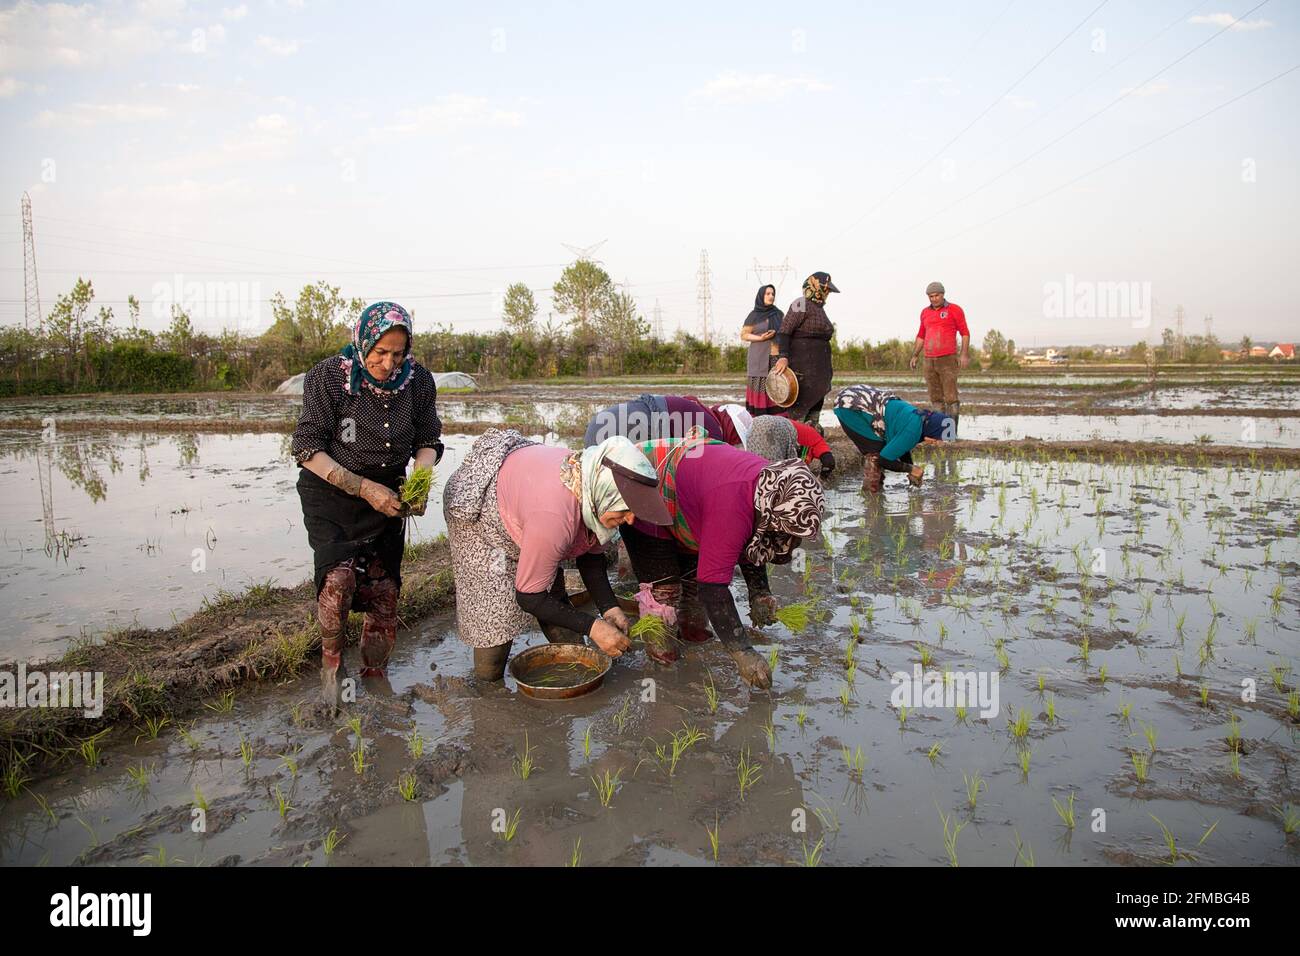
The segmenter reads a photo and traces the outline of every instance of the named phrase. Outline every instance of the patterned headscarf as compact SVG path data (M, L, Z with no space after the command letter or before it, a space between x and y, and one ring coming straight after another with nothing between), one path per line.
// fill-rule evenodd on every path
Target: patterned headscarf
M754 421L746 446L747 450L772 462L799 457L799 448L795 426L788 418L775 415L763 415Z
M373 390L381 392L397 391L405 386L413 370L413 330L411 317L404 308L394 302L383 301L372 304L363 310L354 328L352 342L343 348L344 368L349 374L347 390L350 394L358 394L363 383ZM373 377L365 367L365 359L381 337L392 328L403 328L407 334L406 353L387 381L381 382Z
M561 468L561 480L577 497L581 504L584 524L597 538L602 546L610 543L619 533L618 529L606 528L599 519L605 512L630 510L615 481L613 470L602 465L606 459L651 479L658 477L652 465L630 440L622 436L613 436L596 445L586 448L567 457Z
M803 285L803 295L809 300L824 305L830 291L830 276L824 273L815 273L806 278Z
M757 515L754 535L745 546L744 557L748 564L786 563L801 540L813 536L820 530L824 503L822 485L801 460L789 459L772 464L759 473L753 503Z

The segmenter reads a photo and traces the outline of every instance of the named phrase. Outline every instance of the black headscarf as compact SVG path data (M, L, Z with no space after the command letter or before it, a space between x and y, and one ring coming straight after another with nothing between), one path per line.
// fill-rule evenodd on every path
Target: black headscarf
M756 295L754 308L742 324L746 326L762 326L763 331L778 328L784 316L783 312L775 304L767 306L764 302L764 294L767 289L772 289L775 298L776 290L774 285L769 284L760 287Z

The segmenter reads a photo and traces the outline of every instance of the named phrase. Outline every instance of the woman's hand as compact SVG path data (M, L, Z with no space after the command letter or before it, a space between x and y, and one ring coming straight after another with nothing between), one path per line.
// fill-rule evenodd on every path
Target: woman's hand
M909 481L913 487L921 487L924 472L924 467L916 464L910 471L908 475Z
M363 479L360 490L360 496L376 510L389 517L396 517L402 513L401 501L397 494L389 488L377 482L367 479Z
M607 622L615 627L625 635L629 633L630 625L628 617L621 607L617 605L602 613L602 618Z
M596 619L588 635L601 651L613 657L619 656L631 646L627 637L615 626L602 619Z
M788 366L788 361L786 357L780 357L770 370L773 372L779 373L784 371Z
M759 338L760 341L764 341L772 339L776 336L777 332L773 329L762 334Z

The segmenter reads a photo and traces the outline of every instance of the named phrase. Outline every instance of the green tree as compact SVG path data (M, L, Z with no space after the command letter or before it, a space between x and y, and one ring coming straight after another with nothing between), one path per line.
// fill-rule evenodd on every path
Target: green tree
M982 351L988 357L990 368L1003 368L1015 366L1014 341L1008 339L995 329L990 329L984 338L981 347Z
M346 299L340 295L340 289L322 280L314 284L303 286L291 308L281 293L277 292L271 299L273 323L270 331L280 338L295 344L310 354L326 351L347 335L350 326L365 304L360 298Z
M565 269L560 278L553 287L553 302L556 312L569 318L576 345L581 349L589 347L595 343L597 318L615 293L609 274L597 265L587 260L579 259Z
M649 324L639 315L636 303L630 294L623 292L614 292L605 299L596 317L595 330L599 340L601 351L621 359L649 335Z
M528 341L532 341L536 334L536 318L538 310L534 296L530 288L525 283L514 283L506 289L503 308L503 318L506 329L514 337Z
M47 319L46 328L53 351L60 356L64 380L70 380L74 386L80 383L83 374L86 327L86 316L94 299L94 292L92 283L79 277L70 292L59 296Z

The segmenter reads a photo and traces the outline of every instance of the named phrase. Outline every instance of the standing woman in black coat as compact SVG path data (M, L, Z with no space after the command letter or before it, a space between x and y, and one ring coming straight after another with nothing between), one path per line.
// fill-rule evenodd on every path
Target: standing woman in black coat
M776 358L777 348L774 341L784 317L781 311L775 304L776 287L770 284L761 287L756 296L754 308L745 320L742 328L741 339L748 344L746 391L745 398L746 408L753 417L774 412L773 404L766 390L766 378Z
M779 357L772 370L780 371L789 366L795 373L799 386L797 401L784 413L791 419L804 421L821 431L818 421L824 400L830 389L832 379L831 342L835 330L824 309L828 294L839 291L827 272L816 272L806 279L803 286L803 295L792 303L786 313L776 337Z

